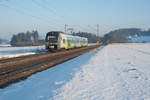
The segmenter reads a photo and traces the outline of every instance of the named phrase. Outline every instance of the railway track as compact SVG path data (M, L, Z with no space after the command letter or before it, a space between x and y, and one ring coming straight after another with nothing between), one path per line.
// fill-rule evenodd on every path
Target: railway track
M55 53L41 53L33 55L22 57L12 58L8 59L0 60L0 88L3 88L12 83L28 77L29 76L35 73L49 68L53 66L68 60L78 56L96 48L97 48L101 45L99 44L100 45L95 45L81 48L77 48L75 49L62 51Z

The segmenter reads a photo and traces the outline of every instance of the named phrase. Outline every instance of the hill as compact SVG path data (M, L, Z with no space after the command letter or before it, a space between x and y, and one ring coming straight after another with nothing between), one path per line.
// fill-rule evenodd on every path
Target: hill
M120 43L135 42L150 42L150 30L146 30L148 31L144 30L144 31L138 28L126 28L124 29L118 29L110 32L105 35L104 34L103 42L105 43L109 43L107 42L112 43Z

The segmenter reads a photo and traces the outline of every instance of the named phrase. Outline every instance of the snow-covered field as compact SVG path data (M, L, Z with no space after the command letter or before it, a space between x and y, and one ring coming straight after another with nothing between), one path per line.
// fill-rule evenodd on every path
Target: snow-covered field
M45 46L36 46L22 47L9 47L1 46L0 49L0 58L8 58L21 56L34 54L39 52L43 52L46 51L45 48Z
M87 64L83 65L81 69L77 72L75 74L72 79L64 85L59 89L58 88L55 92L54 100L150 100L150 44L127 44L125 45L121 44L117 44L115 45L109 45L99 52L93 57L90 60ZM54 99L49 99L52 100Z
M8 44L6 45L0 45L0 59L9 58L22 56L35 54L41 52L46 52L47 50L46 51L45 46L36 46L22 47L12 47ZM94 43L92 44L88 44L89 46L94 45L96 44Z
M107 46L103 48L102 47L89 53L87 53L64 63L42 72L40 72L19 83L14 84L6 88L0 90L0 100L58 100L150 100L150 44L113 44Z
M137 42L141 43L142 42L150 42L150 36L138 36L134 37L130 37L130 41L134 42L133 43Z

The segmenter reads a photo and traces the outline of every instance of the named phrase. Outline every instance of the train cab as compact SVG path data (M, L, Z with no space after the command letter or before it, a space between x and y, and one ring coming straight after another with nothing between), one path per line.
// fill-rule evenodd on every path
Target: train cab
M48 32L45 39L46 43L46 49L58 49L59 47L58 48L59 42L59 37L60 33L61 33L63 32L53 31L52 32Z

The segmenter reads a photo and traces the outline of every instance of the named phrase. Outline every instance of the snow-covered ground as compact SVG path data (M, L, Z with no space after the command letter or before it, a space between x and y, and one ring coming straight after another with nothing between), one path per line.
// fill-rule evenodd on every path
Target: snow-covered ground
M13 84L3 89L0 89L0 100L47 100L51 98L53 98L53 91L62 86L67 82L70 80L71 80L75 73L76 72L82 67L82 65L87 63L91 57L95 55L97 52L97 50L90 52L68 61L62 64L60 64L54 67L44 71L38 73L31 76L25 80L15 84Z
M128 41L135 42L140 42L138 43L145 42L150 42L150 36L138 36L134 37L130 37L130 40Z
M41 52L45 52L48 50L45 50L45 46L36 46L22 47L12 47L8 44L1 44L0 47L0 59L9 58L22 56L35 54ZM94 44L88 44L89 46L94 45L96 45L96 43L92 43Z
M33 75L24 81L12 85L6 88L0 90L0 100L30 100L150 100L150 60L149 62L150 56L150 44L113 44L107 46L103 48L100 48L91 52L78 57L64 63L42 72Z
M60 88L55 91L54 98L49 100L103 100L150 100L150 48L150 44L127 44L125 45L121 44L117 44L115 45L110 45L106 47L95 55L95 56L91 58L89 62L86 64L77 72L75 74L70 81L66 83Z
M11 45L9 44L0 44L0 47L11 47Z
M8 58L21 56L25 55L29 55L34 54L38 52L42 52L46 51L45 48L45 46L36 46L22 47L9 47L1 46L0 49L0 58Z

